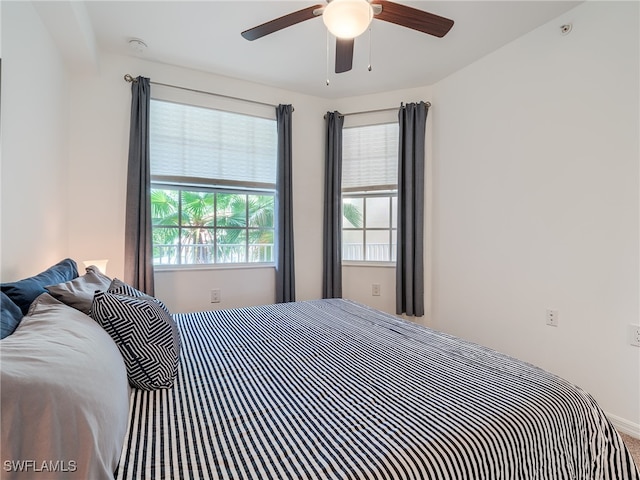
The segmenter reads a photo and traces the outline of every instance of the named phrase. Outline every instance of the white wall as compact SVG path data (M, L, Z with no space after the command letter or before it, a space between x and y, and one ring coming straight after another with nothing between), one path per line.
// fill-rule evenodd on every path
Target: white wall
M320 99L228 78L127 57L105 55L101 58L99 74L74 75L71 105L71 127L73 134L70 153L71 181L74 188L74 197L80 199L70 220L70 250L74 258L109 258L108 275L122 277L124 269L124 219L130 99L130 85L123 80L123 74L148 76L153 81L181 86L275 104L290 103L294 106L293 131L294 218L297 298L301 300L321 297L322 205L322 185L324 154L323 123L324 104ZM156 272L156 294L174 311L190 311L274 302L274 269L238 269L212 268L207 270L166 271ZM211 288L221 288L222 303L210 304Z
M626 325L639 322L639 129L639 51L638 2L588 2L435 85L434 127L433 320L437 328L495 348L555 372L591 392L606 411L627 421L630 432L640 437L640 348L629 345ZM547 308L559 310L559 327L545 326ZM572 21L573 33L560 36L559 26Z
M36 274L68 255L68 201L67 158L69 133L68 112L68 77L59 53L53 46L48 33L30 2L2 2L2 91L1 114L2 137L1 156L1 213L2 223L0 272L2 281L9 281Z

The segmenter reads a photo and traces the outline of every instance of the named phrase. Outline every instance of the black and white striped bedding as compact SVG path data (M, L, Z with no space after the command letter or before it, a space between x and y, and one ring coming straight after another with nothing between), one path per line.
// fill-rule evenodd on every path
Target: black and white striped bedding
M182 337L182 359L174 389L132 392L130 425L116 477L120 479L482 479L635 479L640 477L618 435L591 396L556 376L493 351L345 300L323 300L230 310L175 315Z

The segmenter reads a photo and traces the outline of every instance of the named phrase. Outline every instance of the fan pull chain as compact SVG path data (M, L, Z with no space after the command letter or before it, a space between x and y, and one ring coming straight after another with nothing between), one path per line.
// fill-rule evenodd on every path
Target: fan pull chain
M325 28L326 32L326 86L330 86L329 73L329 30Z
M368 71L371 72L372 70L372 40L371 25L369 28L369 58Z

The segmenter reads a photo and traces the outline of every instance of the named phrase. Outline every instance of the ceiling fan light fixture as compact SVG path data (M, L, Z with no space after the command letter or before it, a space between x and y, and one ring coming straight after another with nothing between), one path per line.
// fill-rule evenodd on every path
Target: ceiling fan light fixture
M325 8L322 15L323 21L328 30L334 35L339 38L348 39L354 38L365 32L369 26L373 18L373 10L370 4L367 0L332 0Z

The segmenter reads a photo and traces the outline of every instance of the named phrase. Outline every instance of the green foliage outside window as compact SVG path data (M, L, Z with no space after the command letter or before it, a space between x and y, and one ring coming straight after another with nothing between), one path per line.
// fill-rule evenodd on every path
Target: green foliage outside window
M153 233L153 249L154 263L158 265L231 263L269 263L274 261L274 193L245 193L185 190L174 188L153 188L151 194Z

